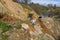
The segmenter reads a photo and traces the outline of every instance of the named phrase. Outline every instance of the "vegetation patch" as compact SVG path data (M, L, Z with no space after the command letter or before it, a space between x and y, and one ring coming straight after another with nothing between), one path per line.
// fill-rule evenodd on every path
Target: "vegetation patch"
M28 5L22 4L23 8L25 9L25 8L31 11L33 10L27 6Z
M19 25L15 28L20 29L21 29L21 27L23 26Z
M0 26L2 29L3 33L13 28L11 27L13 26L7 25L1 21L0 22Z
M3 35L2 33L1 38L2 36L2 40L8 40L8 35Z

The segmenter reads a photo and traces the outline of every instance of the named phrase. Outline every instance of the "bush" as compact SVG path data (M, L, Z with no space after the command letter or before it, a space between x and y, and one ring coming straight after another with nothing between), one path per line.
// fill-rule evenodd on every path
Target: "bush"
M2 35L1 38L2 36L2 40L8 40L8 35Z
M13 26L7 25L1 21L0 22L0 27L1 27L3 32L5 32L13 28L11 27Z
M11 29L12 28L9 24L9 26L3 26L2 28L3 32L5 32Z
M23 26L19 25L15 28L20 29L21 29L21 27Z
M13 1L18 3L18 1L17 0L13 0Z

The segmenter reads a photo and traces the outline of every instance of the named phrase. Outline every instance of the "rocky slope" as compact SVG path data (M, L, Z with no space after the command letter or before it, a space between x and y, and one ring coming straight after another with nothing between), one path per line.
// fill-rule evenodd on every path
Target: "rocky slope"
M43 19L39 18L39 14L38 16L35 11L29 6L24 4L20 4L12 1L13 0L0 0L0 40L54 40L58 39L58 38L60 31L60 22L52 20L54 19L52 18L41 18ZM28 16L29 14L33 14L33 17L31 21ZM55 23L56 23L56 24L55 25ZM57 28L58 28L58 29L57 30Z

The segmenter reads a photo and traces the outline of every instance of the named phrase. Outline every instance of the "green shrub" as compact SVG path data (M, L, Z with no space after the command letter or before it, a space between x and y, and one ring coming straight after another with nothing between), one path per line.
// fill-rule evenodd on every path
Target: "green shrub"
M2 28L3 32L5 32L13 28L9 25L10 26L3 26Z
M2 36L2 40L8 40L8 35L2 35L1 38Z
M5 32L13 28L11 27L13 26L7 25L4 23L0 21L0 27L1 27L3 32Z
M15 28L20 29L21 29L21 27L23 26L19 25Z

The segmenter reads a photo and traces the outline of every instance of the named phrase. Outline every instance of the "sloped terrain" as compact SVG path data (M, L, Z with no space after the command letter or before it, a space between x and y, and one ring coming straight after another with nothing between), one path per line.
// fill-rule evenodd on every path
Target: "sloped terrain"
M29 6L33 9L34 9L35 12L40 15L44 13L46 13L48 8L44 6L37 4L30 4ZM37 9L36 10L36 8L37 8Z
M30 5L20 4L19 3L12 1L14 0L0 0L0 40L57 40L60 38L58 37L60 34L60 22L56 21L52 18L39 18L39 15L34 11L36 10L32 10L34 9L29 6ZM28 16L30 15L28 14L33 14L31 21ZM40 12L39 11L39 13L40 13Z
M21 17L23 19L22 15L23 17L24 15L23 9L21 5L16 3L11 0L2 0L1 4L11 12L10 15L12 15L16 17L19 18ZM12 13L13 13L14 14L12 14ZM20 16L20 14L21 14L21 15Z

